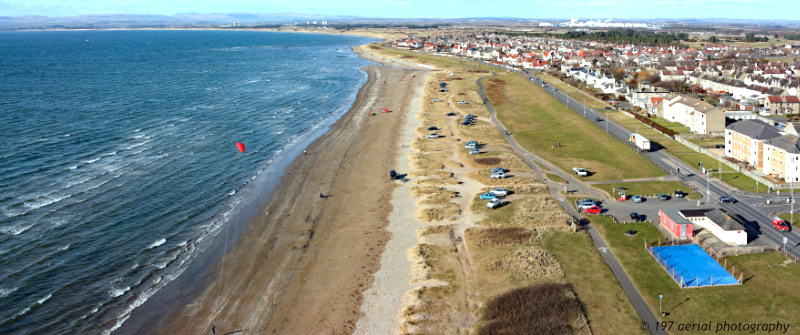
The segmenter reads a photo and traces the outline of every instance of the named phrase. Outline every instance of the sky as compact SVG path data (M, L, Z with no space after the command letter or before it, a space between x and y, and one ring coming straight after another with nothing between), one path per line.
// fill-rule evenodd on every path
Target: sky
M92 14L147 14L170 15L182 13L292 13L323 15L344 15L392 18L451 18L484 17L552 18L708 18L800 20L800 1L750 0L652 0L648 1L636 0L462 0L302 0L283 1L273 0L52 0L0 0L0 16L42 15L47 16L66 16Z

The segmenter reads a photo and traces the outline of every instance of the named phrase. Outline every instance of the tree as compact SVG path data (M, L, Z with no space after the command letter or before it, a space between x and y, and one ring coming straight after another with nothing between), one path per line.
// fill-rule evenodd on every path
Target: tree
M708 42L713 43L718 43L719 41L719 39L715 36L713 35L708 38Z

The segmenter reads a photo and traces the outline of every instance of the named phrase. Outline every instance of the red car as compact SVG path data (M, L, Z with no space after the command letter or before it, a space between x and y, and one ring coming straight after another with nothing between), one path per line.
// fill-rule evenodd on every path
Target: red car
M592 206L584 209L584 213L589 214L597 214L601 213L602 209L600 207L596 206Z
M774 217L772 223L774 228L779 231L789 231L789 225L783 220L777 217Z

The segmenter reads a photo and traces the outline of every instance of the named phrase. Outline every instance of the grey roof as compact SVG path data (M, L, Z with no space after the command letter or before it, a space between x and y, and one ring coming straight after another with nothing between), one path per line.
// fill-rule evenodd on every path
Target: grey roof
M724 230L743 230L744 226L737 220L730 216L722 210L718 209L713 209L705 214L705 216L719 226Z
M768 140L767 139L766 143L784 150L789 153L796 154L800 154L800 143L798 143L799 138L794 135L787 134L782 136Z
M683 217L689 219L687 218L694 217L701 217L705 216L706 213L712 210L713 209L684 209L676 211ZM666 214L666 209L665 212Z
M672 209L663 209L662 207L661 211L670 218L677 224L692 224L681 214L682 210Z
M733 123L726 127L726 129L732 130L754 139L763 140L767 140L781 136L781 134L770 125L760 120L754 119L752 120L744 120Z

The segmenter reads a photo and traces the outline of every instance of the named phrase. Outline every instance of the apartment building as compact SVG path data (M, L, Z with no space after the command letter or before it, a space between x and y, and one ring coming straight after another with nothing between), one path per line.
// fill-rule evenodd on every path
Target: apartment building
M775 138L782 136L774 127L760 120L754 119L735 122L728 126L725 131L725 155L745 163L760 170L763 170L764 164L764 146L766 141Z

